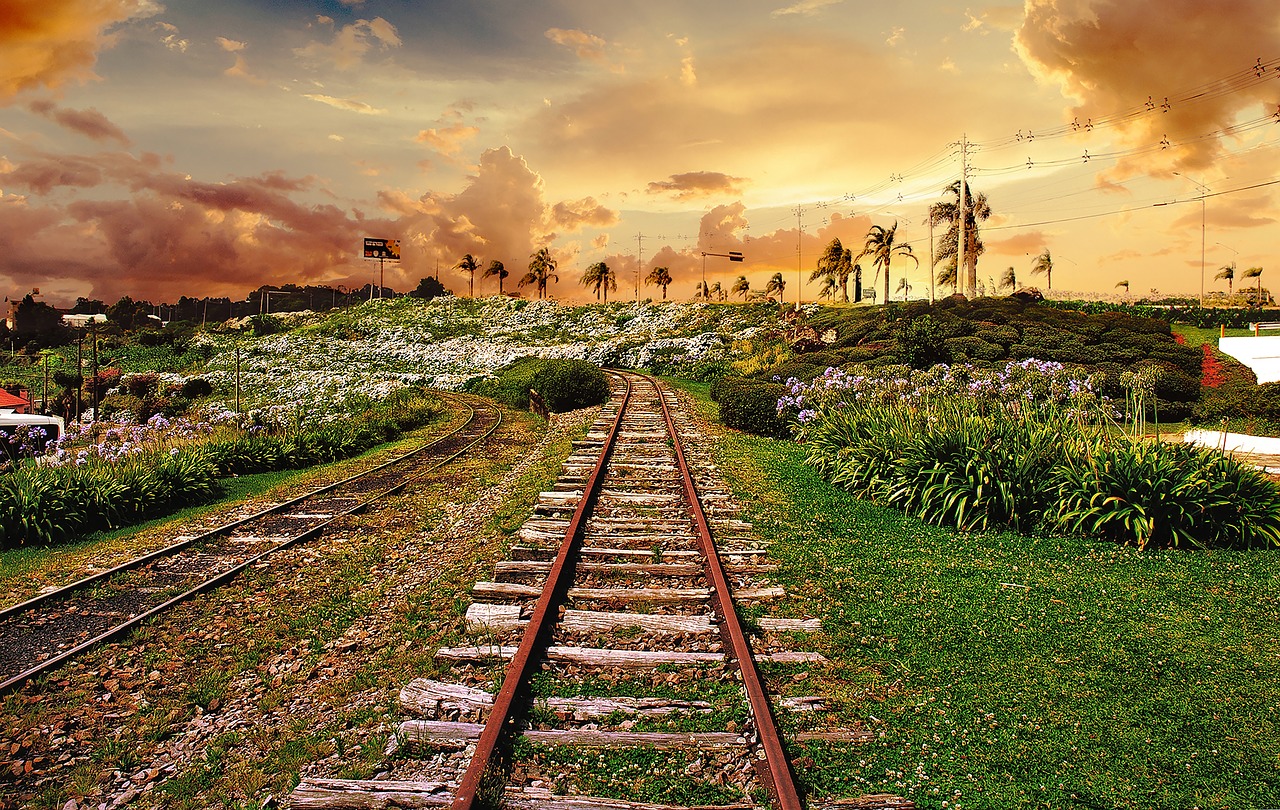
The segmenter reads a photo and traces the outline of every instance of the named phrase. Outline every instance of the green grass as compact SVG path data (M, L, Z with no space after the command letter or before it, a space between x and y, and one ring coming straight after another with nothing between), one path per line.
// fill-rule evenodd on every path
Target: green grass
M1170 325L1174 334L1183 336L1188 346L1197 347L1207 343L1216 348L1221 333L1219 328L1201 328L1186 324L1175 323ZM1227 328L1224 336L1231 337L1237 337L1252 336L1252 332L1247 329Z
M1280 619L1280 581L1273 552L1137 551L1105 543L1001 534L959 534L927 525L835 490L803 463L805 450L795 444L730 433L721 446L721 467L744 502L751 504L759 536L776 538L771 552L783 566L778 578L795 600L790 609L823 618L825 632L814 640L834 664L809 687L830 690L841 725L863 723L882 737L860 748L811 743L794 749L799 780L814 798L884 791L910 796L923 807L1094 806L1143 807L1251 807L1280 805L1280 644L1274 629Z

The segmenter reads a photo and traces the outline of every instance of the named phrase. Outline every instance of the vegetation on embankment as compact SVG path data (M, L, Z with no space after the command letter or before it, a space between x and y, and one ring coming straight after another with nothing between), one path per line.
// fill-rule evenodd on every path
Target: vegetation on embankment
M1280 680L1280 641L1271 630L1280 622L1280 582L1271 552L1147 550L1076 538L1033 538L1007 532L956 533L870 503L830 486L806 463L804 446L727 431L719 445L720 466L782 567L778 579L792 595L785 612L822 618L824 631L813 640L833 664L804 683L836 700L833 724L849 728L864 723L878 738L862 746L810 743L793 747L798 776L812 796L852 796L881 792L909 796L922 808L954 807L1253 807L1280 804L1280 701L1271 685ZM687 385L708 417L715 414L702 386Z

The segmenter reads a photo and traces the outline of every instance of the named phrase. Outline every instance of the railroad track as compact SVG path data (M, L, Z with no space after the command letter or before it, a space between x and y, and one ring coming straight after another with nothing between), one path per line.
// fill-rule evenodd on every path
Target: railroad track
M0 693L7 692L91 648L122 635L175 606L224 583L248 567L266 564L267 556L317 535L334 521L367 508L372 503L402 490L412 481L453 460L489 437L502 423L501 411L481 399L449 396L466 414L464 422L443 436L363 472L322 486L292 499L193 536L181 536L166 547L0 611Z
M408 716L388 743L388 770L374 780L303 779L289 798L294 810L352 808L505 807L565 810L651 810L680 807L800 809L803 805L778 727L777 715L815 715L824 700L804 693L770 697L756 663L767 660L773 668L822 666L822 655L790 649L798 634L818 629L818 621L756 616L748 634L735 607L749 606L753 614L786 593L769 582L768 544L753 537L705 455L690 464L674 396L648 377L614 373L612 399L566 461L553 491L542 493L507 560L497 563L493 581L476 582L466 617L466 644L439 649L435 659L450 679L416 679L400 689L401 710ZM789 740L860 744L869 733L792 721ZM911 808L911 802L895 796L868 796L856 807Z

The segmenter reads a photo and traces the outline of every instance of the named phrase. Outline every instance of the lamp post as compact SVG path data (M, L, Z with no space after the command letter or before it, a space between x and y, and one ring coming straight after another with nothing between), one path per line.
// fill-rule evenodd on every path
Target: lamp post
M1176 171L1172 173L1179 176L1195 185L1201 193L1202 213L1201 267L1199 304L1202 308L1204 304L1205 260L1206 214L1206 199L1210 190L1206 185Z
M701 255L703 259L702 287L704 299L709 299L709 294L706 279L706 257L708 256L728 258L730 262L743 262L744 258L742 253L737 251L730 251L726 253L702 252Z

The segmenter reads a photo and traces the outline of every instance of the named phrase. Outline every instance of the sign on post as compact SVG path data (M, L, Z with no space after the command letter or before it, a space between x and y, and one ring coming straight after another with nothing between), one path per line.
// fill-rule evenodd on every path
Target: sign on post
M400 240L364 238L363 256L367 259L372 259L398 261L401 259L400 246Z

